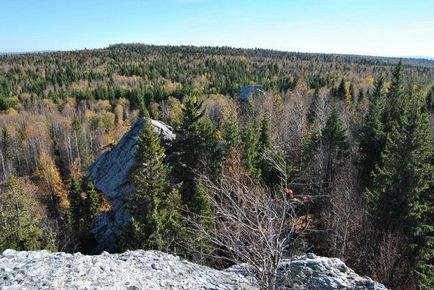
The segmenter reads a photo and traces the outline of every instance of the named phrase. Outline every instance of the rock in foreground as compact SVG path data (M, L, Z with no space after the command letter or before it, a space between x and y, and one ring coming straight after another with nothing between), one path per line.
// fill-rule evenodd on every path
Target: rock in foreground
M305 256L295 257L290 260L283 260L280 266L280 284L285 286L290 289L347 289L362 290L366 289L377 290L386 290L385 286L367 277L361 277L348 267L340 260L336 258L330 258L317 256L313 254L308 254Z
M80 254L52 253L45 251L21 252L6 250L0 257L0 289L115 289L258 289L248 279L237 274L223 272L182 260L177 257L157 251L131 251L120 254L104 254L96 256L88 256Z
M182 260L175 256L155 251L131 251L120 254L110 254L104 253L98 256L88 256L80 254L52 253L46 251L20 252L7 249L0 257L0 289L153 289L259 289L255 279L246 273L245 268L241 266L235 266L223 271L213 269ZM365 289L382 290L386 288L382 285L368 278L361 277L348 268L342 261L309 254L288 260L284 260L280 267L279 274L279 289Z

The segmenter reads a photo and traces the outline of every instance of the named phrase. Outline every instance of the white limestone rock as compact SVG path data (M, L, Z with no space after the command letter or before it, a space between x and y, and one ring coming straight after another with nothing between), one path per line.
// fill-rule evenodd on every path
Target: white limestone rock
M216 270L189 262L172 255L156 251L130 251L120 254L111 254L105 253L95 256L87 256L82 254L52 253L45 251L21 252L6 249L0 257L0 289L229 289L258 289L253 280L241 275Z
M5 250L0 256L0 289L247 289L259 289L259 285L254 277L246 271L247 267L243 265L236 265L228 269L221 271L189 262L172 255L156 251L130 251L120 254L109 254L105 252L96 256L88 256L80 254L52 253L45 251L38 251L22 252L11 250ZM387 290L383 285L367 277L362 277L357 274L338 259L322 257L311 254L307 254L282 261L278 273L278 289L310 289L329 290L333 289L378 290Z

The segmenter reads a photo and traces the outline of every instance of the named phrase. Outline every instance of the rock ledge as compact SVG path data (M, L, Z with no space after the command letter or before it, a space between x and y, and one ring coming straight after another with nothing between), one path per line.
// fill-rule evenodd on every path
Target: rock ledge
M172 255L156 251L130 251L120 254L109 254L105 252L96 256L88 256L80 254L52 253L45 251L38 251L22 252L11 250L6 250L0 256L0 289L259 289L256 280L246 272L246 268L240 264L225 270L220 271L186 261ZM327 258L309 254L282 261L279 271L279 289L359 289L386 290L383 285L374 281L367 277L361 277L338 259Z

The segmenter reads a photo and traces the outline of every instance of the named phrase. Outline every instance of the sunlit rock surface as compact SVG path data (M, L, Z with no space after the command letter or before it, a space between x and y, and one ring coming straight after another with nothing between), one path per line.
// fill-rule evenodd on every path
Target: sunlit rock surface
M79 254L51 253L44 251L22 252L7 250L0 255L0 289L259 289L259 285L251 273L247 273L245 265L237 265L225 270L221 271L189 262L172 255L156 251L130 251L120 254L111 254L105 253L94 256L88 256ZM278 273L278 289L353 289L360 290L364 289L381 290L387 289L382 285L368 278L359 276L338 259L328 258L309 254L282 261Z

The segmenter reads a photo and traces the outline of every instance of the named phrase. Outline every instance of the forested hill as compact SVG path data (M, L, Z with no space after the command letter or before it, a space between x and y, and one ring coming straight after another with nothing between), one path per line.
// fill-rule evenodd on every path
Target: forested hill
M117 44L105 49L4 55L0 57L0 109L4 110L26 99L22 94L27 94L32 97L55 99L72 96L78 99L116 99L127 96L133 106L137 106L139 95L145 95L145 100L148 104L154 100L159 101L171 96L180 97L193 92L221 94L236 96L245 84L258 83L262 84L266 90L282 93L294 88L300 79L311 88L320 87L336 87L342 79L354 85L356 89L369 90L378 75L390 75L390 66L396 64L399 60L394 58L342 55L295 53L258 49L238 49L223 47L163 46L151 46L136 44ZM426 85L434 76L434 61L419 59L404 59L405 73L411 80L417 80Z
M392 57L370 56L360 55L338 54L313 53L293 52L256 48L258 49L250 49L226 47L212 47L184 46L162 46L138 44L115 44L110 46L106 49L117 50L127 50L131 52L142 53L158 50L162 52L177 53L181 52L186 54L213 55L225 55L255 57L284 59L296 61L314 61L312 60L327 62L355 62L360 64L381 65L395 65L401 60L404 65L434 68L434 60L426 58L402 58Z
M343 260L360 274L368 275L394 289L434 289L434 227L432 223L434 212L433 194L434 190L434 61L392 58L283 52L269 50L182 46L152 46L136 44L118 44L105 49L0 55L0 251L9 248L20 250L46 249L70 252L93 252L98 241L95 228L104 223L110 235L109 243L118 245L114 251L131 249L162 250L220 268L235 263L250 263L268 290L275 283L278 259L308 251ZM130 171L121 176L103 171L102 175L123 181L120 199L111 199L88 175L89 166L104 152L117 152L124 147L131 158ZM116 146L121 137L137 124L143 125L129 146ZM162 141L152 127L156 122L174 134L170 141ZM113 231L114 217L125 216L125 227ZM127 164L113 157L120 167Z

